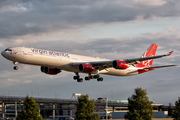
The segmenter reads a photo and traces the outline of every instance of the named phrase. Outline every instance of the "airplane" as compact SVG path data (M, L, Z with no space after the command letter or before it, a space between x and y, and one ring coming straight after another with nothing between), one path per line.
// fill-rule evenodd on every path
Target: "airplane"
M60 70L63 70L75 73L74 80L77 80L77 82L83 82L83 78L80 77L79 73L85 73L89 75L85 77L87 81L91 79L97 79L97 81L103 81L103 78L99 76L101 75L99 74L103 74L115 76L128 76L135 75L154 70L158 68L171 67L177 65L172 65L156 66L152 67L153 59L161 58L164 57L169 56L171 55L173 51L172 51L167 54L166 54L155 56L156 50L158 45L153 43L147 50L140 58L126 59L121 60L121 59L112 60L108 59L103 59L96 57L91 57L60 52L45 50L32 48L22 47L12 47L8 48L1 52L1 55L5 58L13 62L14 66L14 70L18 70L18 63L41 66L40 67L40 69L43 73L51 75L56 75L62 71Z

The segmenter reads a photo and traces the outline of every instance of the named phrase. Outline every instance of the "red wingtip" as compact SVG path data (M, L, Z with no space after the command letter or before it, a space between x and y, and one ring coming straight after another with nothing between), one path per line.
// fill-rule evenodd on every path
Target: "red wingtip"
M172 51L167 54L170 55L175 51Z

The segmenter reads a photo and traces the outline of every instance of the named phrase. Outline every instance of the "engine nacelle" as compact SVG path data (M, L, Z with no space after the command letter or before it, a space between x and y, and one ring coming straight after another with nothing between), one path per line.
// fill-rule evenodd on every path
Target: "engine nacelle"
M127 69L129 67L128 63L124 62L126 61L118 60L114 60L112 64L112 66L116 69Z
M79 71L87 73L92 73L94 71L94 67L90 64L82 63L84 64L80 64L79 67Z
M45 67L41 66L41 72L52 75L56 75L61 72L61 70L57 68L49 67Z

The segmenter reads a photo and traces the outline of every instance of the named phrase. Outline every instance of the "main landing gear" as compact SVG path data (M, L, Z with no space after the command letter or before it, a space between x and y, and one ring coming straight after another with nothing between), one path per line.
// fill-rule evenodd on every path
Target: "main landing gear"
M82 77L81 79L78 73L75 74L77 75L72 78L75 80L77 80L77 82L83 82L83 81Z
M16 65L18 65L18 62L14 62L12 63L16 66L13 67L14 70L18 70L20 68Z
M104 81L103 80L102 76L101 78L99 74L95 75L91 75L89 72L89 75L85 77L85 80L88 81L92 79L97 79L98 83L100 81ZM74 75L74 80L77 80L77 82L83 82L83 81L82 77L81 79L78 73L77 72L75 77Z

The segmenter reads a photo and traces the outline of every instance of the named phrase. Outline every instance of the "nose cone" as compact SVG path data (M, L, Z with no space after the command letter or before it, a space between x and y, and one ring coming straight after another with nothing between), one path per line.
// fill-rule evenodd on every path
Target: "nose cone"
M2 51L1 54L4 58L5 56L5 51Z
M1 54L3 57L7 59L8 57L8 55L6 51L2 51Z

